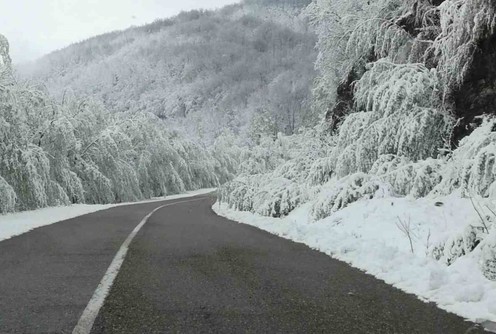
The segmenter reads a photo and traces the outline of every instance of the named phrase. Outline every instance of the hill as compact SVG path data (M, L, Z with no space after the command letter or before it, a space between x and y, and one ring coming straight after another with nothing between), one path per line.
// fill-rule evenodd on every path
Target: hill
M110 33L92 38L46 56L33 64L18 69L22 74L42 83L61 101L68 95L87 96L99 100L112 111L148 111L168 121L170 127L189 129L188 134L197 134L206 139L212 139L228 129L247 139L257 138L262 133L294 133L300 126L315 124L316 116L310 107L310 89L315 76L314 66L316 37L299 14L310 1L269 1L252 0L239 5L228 6L218 11L190 11L169 19L159 20L148 25Z

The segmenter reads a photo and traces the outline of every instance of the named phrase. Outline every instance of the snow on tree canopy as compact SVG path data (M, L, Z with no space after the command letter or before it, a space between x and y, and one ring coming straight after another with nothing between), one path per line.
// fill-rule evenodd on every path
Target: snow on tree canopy
M162 120L150 112L138 112L114 113L90 98L81 99L68 94L59 104L44 91L27 83L12 80L8 53L8 44L2 36L0 47L2 61L8 71L0 71L0 162L0 213L79 203L97 204L133 201L214 186L231 178L235 172L239 153L234 150L219 151L216 144L209 148L185 138L167 128Z
M303 155L287 156L278 164L269 164L264 172L249 156L244 173L221 189L221 200L236 209L274 217L282 217L297 209L308 210L311 220L323 219L358 201L391 196L432 197L454 194L472 198L496 198L496 155L494 134L496 127L493 97L496 90L496 77L491 69L496 61L496 4L491 0L390 0L368 1L314 0L305 11L318 35L317 79L314 84L312 106L327 117L315 130L314 137L320 145ZM490 218L487 229L467 227L463 232L445 236L436 251L452 261L477 249L484 250L480 256L481 269L486 277L495 281L496 264L494 234L496 219L492 211L487 213ZM285 140L306 141L305 136L296 135ZM489 109L473 110L479 105L489 106ZM476 63L482 59L487 62L486 67ZM462 91L466 86L473 90L469 94ZM472 110L460 110L461 105ZM278 156L276 149L271 156ZM466 96L469 100L460 102Z
M275 134L279 132L290 134L309 124L314 125L318 117L310 107L311 85L315 75L314 64L316 35L298 15L306 1L286 1L254 1L229 6L217 11L193 11L140 27L135 27L91 38L45 56L32 64L20 66L21 72L36 80L42 81L59 100L72 91L78 96L88 95L101 101L109 109L115 111L146 111L168 119L169 127L185 128L189 135L199 137L211 144L227 128L247 139L256 141L260 132Z

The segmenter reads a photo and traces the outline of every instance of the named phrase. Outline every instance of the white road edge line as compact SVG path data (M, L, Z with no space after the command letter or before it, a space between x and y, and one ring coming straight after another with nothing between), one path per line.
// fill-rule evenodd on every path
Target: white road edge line
M105 300L122 265L131 243L140 230L147 222L151 216L159 210L166 207L184 203L198 201L206 199L207 197L197 199L181 201L160 206L155 209L142 219L142 220L135 228L126 239L115 256L113 260L90 300L72 333L75 334L89 334L91 331L97 316Z

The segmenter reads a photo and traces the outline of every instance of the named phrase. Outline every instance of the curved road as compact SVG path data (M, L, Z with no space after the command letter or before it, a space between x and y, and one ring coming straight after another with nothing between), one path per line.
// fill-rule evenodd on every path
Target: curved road
M143 227L132 242L124 262L93 326L92 333L358 333L483 333L480 329L458 317L425 303L347 265L300 244L288 241L246 225L238 224L217 216L211 210L212 196L202 196L191 202L181 200L124 206L76 218L42 228L0 243L0 333L71 333L121 245L143 217L161 205L175 203L156 212Z

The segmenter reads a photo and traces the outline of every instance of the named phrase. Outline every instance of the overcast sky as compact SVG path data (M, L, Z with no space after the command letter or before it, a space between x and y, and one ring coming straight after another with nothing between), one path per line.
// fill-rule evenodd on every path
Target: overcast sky
M18 63L32 60L52 51L95 35L118 29L123 29L133 25L139 25L151 22L158 18L164 18L172 16L183 10L187 10L199 8L217 8L240 0L0 0L0 33L6 36L9 40L11 48L11 55L14 63Z

